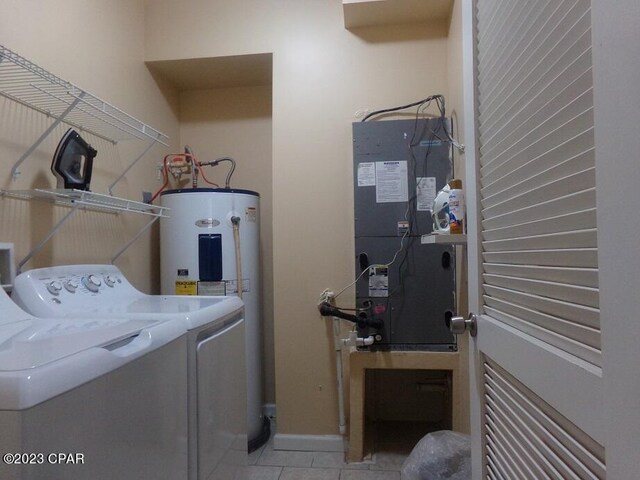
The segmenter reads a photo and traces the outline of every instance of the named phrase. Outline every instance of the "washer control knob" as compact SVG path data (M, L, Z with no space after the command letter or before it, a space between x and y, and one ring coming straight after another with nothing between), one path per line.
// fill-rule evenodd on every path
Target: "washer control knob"
M77 281L72 279L68 280L63 284L65 288L68 292L72 293L76 293L75 292L78 287L79 286Z
M102 283L100 279L95 275L91 274L82 278L82 283L89 291L97 293Z
M62 286L61 282L54 280L47 284L47 287L46 287L49 292L50 293L57 296L60 292L62 290Z
M110 287L114 287L115 283L116 283L116 279L115 277L111 275L108 275L104 277L105 284Z

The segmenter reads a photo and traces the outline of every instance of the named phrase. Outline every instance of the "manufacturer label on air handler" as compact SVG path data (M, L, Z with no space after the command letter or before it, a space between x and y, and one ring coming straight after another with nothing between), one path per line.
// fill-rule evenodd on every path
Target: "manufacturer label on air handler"
M175 295L197 295L197 281L185 280L180 281L175 281Z

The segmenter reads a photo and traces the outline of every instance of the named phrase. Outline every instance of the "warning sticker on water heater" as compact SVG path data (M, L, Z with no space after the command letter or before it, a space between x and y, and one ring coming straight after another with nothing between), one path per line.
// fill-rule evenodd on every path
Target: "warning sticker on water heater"
M185 280L183 281L175 281L175 295L198 295L197 286L197 281Z
M249 222L256 223L258 219L258 211L256 207L247 207L245 211L245 218L247 222Z
M226 280L227 288L226 286L227 295L233 294L237 294L238 291L237 280ZM250 279L244 278L242 281L242 293L246 293L250 292Z

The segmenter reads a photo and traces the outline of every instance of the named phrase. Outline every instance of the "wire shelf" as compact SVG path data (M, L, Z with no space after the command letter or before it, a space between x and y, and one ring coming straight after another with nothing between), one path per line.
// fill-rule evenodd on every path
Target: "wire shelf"
M71 83L62 79L38 66L0 44L0 94L12 100L56 119L61 119L64 123L114 143L119 141L133 138L151 140L167 146L168 136Z
M112 263L160 217L166 217L167 208L115 197L111 194L113 188L138 161L156 144L168 145L168 136L71 83L47 71L0 44L0 95L50 117L54 120L14 164L10 173L15 181L21 173L19 167L57 127L60 123L64 123L82 132L86 132L115 144L121 140L138 139L150 142L147 147L108 188L109 195L80 190L69 189L47 190L42 189L26 190L0 190L0 196L29 200L40 200L71 208L18 265L19 269L42 249L64 223L79 210L88 210L110 213L129 212L150 216L149 220L128 243L113 256Z
M87 191L72 189L56 189L52 190L38 189L31 190L0 190L0 193L4 196L27 200L40 200L62 206L105 212L109 213L128 212L148 215L156 217L167 217L168 208L111 196Z

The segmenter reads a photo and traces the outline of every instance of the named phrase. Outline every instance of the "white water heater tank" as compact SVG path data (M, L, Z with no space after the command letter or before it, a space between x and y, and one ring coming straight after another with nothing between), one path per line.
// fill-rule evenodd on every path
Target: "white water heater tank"
M242 276L242 298L245 304L245 316L247 339L247 359L248 441L253 440L262 433L264 421L262 410L262 379L261 288L259 270L259 194L249 190L214 188L196 188L164 191L161 195L161 205L170 209L168 218L162 218L160 224L161 270L161 287L163 295L237 295L238 281L236 270L236 247L232 218L239 218L239 246Z

